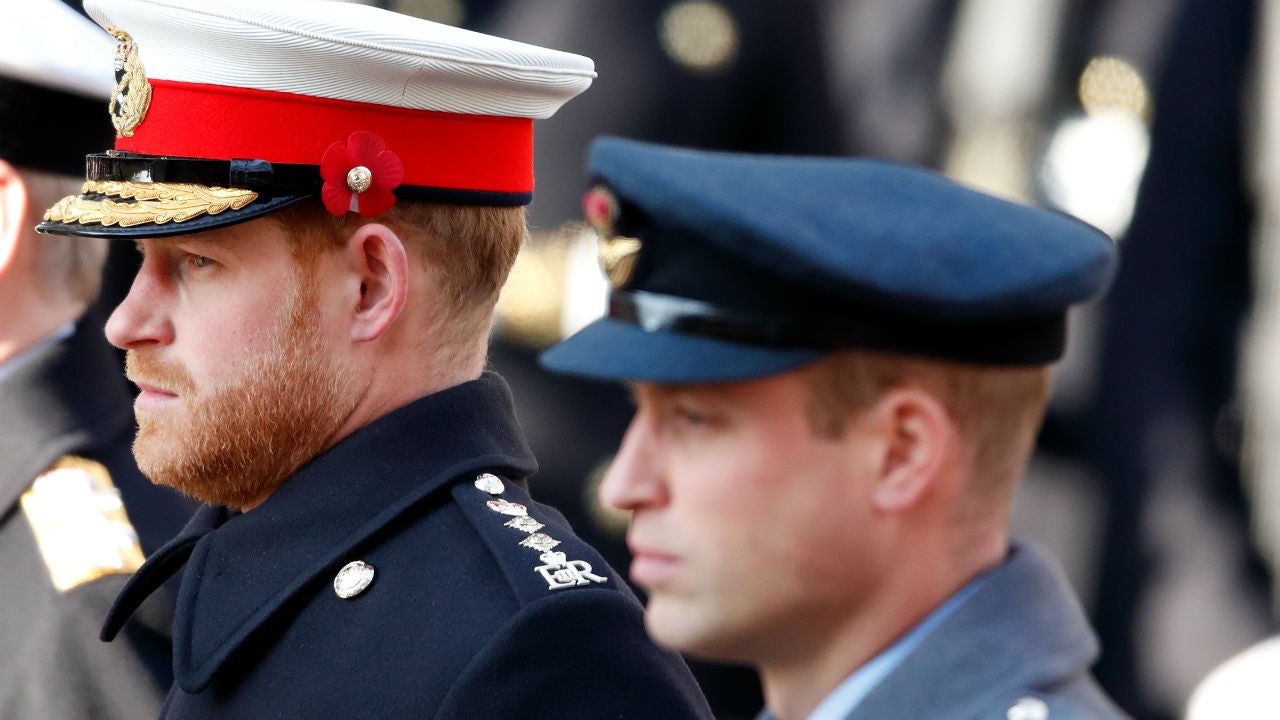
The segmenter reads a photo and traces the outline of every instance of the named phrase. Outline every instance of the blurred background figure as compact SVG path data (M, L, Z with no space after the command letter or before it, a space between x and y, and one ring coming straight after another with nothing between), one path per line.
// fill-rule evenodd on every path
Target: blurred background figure
M1101 476L1106 520L1094 597L1096 622L1115 642L1096 670L1123 693L1133 711L1147 717L1172 717L1183 708L1191 690L1215 665L1265 636L1273 626L1270 581L1251 527L1242 460L1241 398L1252 394L1239 375L1242 330L1251 304L1251 258L1256 212L1249 180L1250 131L1258 5L1248 0L1183 0L1171 21L1152 86L1150 150L1123 245L1124 263L1109 301L1100 339L1098 375L1086 457Z
M1256 100L1251 107L1257 110L1250 126L1254 140L1247 170L1258 202L1252 234L1253 245L1251 253L1254 298L1245 333L1243 409L1245 417L1245 467L1255 532L1271 572L1273 597L1280 598L1280 423L1280 315L1280 5L1262 2L1256 9L1258 27L1255 72Z
M1105 651L1095 672L1108 692L1139 720L1177 718L1195 685L1212 668L1275 629L1274 580L1280 537L1280 255L1276 229L1280 211L1280 40L1274 4L1242 0L519 0L366 0L369 4L594 57L600 74L592 92L537 135L538 187L529 213L534 233L503 295L492 363L512 384L521 419L541 466L533 492L559 506L616 567L627 567L623 518L600 507L595 488L633 412L623 390L604 384L549 375L533 365L535 351L591 320L602 311L606 285L596 266L594 242L580 223L579 198L589 183L582 158L590 138L604 133L711 149L859 155L919 163L996 194L1077 214L1120 240L1122 263L1116 286L1106 303L1073 310L1071 337L1039 448L1015 508L1014 531L1051 547L1090 608ZM760 702L751 674L698 665L698 676L721 718L752 717ZM132 252L112 256L132 278Z
M1280 707L1280 688L1274 680L1280 675L1280 637L1274 637L1257 644L1231 658L1213 671L1197 686L1188 703L1186 720L1215 720L1222 718L1259 717Z
M948 133L937 165L954 177L1019 200L1058 207L1099 226L1121 242L1121 270L1107 302L1075 313L1072 351L1059 375L1055 397L1015 518L1015 533L1047 541L1067 564L1079 592L1088 600L1105 651L1094 673L1127 711L1142 719L1178 717L1194 685L1216 664L1264 636L1274 625L1267 571L1251 524L1241 465L1240 332L1250 305L1250 245L1255 229L1246 166L1257 10L1250 0L1197 0L1022 3L1006 0L956 2L948 53L939 72Z
M145 555L182 527L190 508L169 490L154 487L135 469L129 448L134 427L131 400L121 368L103 336L103 317L86 309L98 293L106 242L37 235L33 229L48 205L78 188L84 154L111 146L112 130L105 106L113 85L114 42L94 24L57 0L25 0L0 6L0 24L7 36L0 50L0 577L6 578L0 596L0 716L6 718L138 718L155 716L170 681L169 608L159 601L147 609L147 621L135 627L129 642L109 646L98 640L98 631L117 592Z

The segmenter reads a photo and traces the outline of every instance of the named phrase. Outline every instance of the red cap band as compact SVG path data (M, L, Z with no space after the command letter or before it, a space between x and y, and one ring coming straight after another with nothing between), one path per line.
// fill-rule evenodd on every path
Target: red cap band
M151 79L153 93L147 114L133 136L116 138L117 150L144 154L215 159L260 159L275 163L319 164L327 148L335 141L345 141L355 131L373 131L404 162L404 185L509 193L528 193L533 191L533 154L532 119L520 117L469 115L398 108L269 91Z

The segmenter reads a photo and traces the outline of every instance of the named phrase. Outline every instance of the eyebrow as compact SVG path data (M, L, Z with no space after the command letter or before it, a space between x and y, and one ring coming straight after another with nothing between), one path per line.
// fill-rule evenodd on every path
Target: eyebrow
M650 401L654 403L671 401L679 395L693 391L697 383L660 383L633 381L627 381L625 385L628 391L629 398L633 406L638 408L640 404L642 385L646 390Z

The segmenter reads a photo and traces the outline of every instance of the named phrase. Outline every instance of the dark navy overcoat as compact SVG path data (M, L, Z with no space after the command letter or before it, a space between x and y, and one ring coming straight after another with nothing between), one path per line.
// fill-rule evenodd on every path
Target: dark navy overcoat
M536 469L514 416L506 383L495 374L420 399L355 432L302 468L263 504L245 513L203 508L178 538L149 559L121 596L103 632L108 638L122 626L134 606L173 573L183 571L174 627L174 685L162 711L163 718L438 718L676 719L711 717L682 659L653 645L644 632L641 607L617 574L550 509L531 500L523 479Z

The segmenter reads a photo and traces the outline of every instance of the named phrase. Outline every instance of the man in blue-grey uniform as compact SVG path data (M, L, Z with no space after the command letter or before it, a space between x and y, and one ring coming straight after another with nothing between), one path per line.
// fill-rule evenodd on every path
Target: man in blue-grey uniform
M116 90L108 108L117 132L114 150L88 156L85 187L47 210L40 231L136 242L143 260L129 293L107 322L107 337L126 352L127 376L137 385L135 457L144 474L206 503L177 538L152 555L120 594L101 634L114 638L143 598L181 571L174 625L173 684L160 715L166 718L656 718L708 718L705 704L680 657L653 644L643 631L642 610L619 576L552 509L531 500L525 480L535 469L501 378L484 371L489 323L496 296L526 232L522 208L532 193L532 126L592 82L590 59L427 22L360 5L292 0L224 0L209 6L171 0L89 0L87 11L115 37Z
M545 353L541 362L554 371L631 381L638 409L600 491L605 502L630 513L631 579L647 590L646 627L659 643L695 656L754 665L760 673L769 718L823 720L887 718L1122 718L1088 673L1098 646L1058 566L1042 550L1008 539L1009 506L1046 407L1050 365L1064 350L1066 309L1101 294L1112 276L1117 254L1110 238L1073 218L992 198L920 169L872 160L773 157L693 151L612 138L595 143L588 163L599 183L585 198L586 217L601 235L601 260L613 286L606 316Z
M155 716L170 682L172 596L162 591L150 599L119 644L103 645L96 632L113 600L148 551L155 551L178 532L191 513L191 506L170 489L154 486L139 472L129 452L134 430L129 390L114 352L102 335L105 318L88 309L99 289L106 241L36 235L34 228L48 204L79 186L84 154L110 140L112 126L103 113L113 83L110 69L100 62L102 52L111 55L112 41L105 31L57 0L26 0L0 5L0 22L9 37L0 47L0 579L0 717L15 720L62 718L105 720Z

